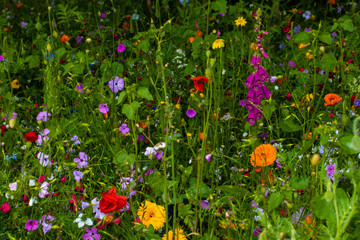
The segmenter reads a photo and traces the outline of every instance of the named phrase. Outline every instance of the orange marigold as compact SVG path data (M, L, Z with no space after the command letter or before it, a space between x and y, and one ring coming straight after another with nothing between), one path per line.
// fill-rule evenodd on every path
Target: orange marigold
M66 35L62 35L62 37L60 39L61 42L65 43L69 41L70 39L70 37Z
M336 0L329 0L328 2L333 5L335 5L336 4Z
M325 106L331 106L335 105L341 101L342 99L339 95L332 93L325 95L324 99L326 103L325 102Z
M255 149L251 156L250 162L252 166L257 167L262 167L270 165L276 160L277 151L275 147L270 144L262 144Z

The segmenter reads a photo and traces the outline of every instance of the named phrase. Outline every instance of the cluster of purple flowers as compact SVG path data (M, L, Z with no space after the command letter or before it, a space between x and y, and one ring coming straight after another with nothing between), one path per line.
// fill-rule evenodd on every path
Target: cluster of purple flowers
M251 64L256 72L251 73L248 78L244 82L249 90L245 100L241 100L239 104L246 107L248 109L249 113L247 121L253 126L263 115L260 109L261 105L261 101L264 97L268 98L273 94L269 90L263 83L269 81L269 76L265 69L260 65L261 59L259 55L255 55L252 57Z

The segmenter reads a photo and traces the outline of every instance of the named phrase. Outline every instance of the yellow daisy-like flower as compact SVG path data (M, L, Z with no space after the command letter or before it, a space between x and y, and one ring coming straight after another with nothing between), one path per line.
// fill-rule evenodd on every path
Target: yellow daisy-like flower
M242 26L242 27L246 25L247 21L242 17L240 17L236 20L235 21L235 25L238 26Z
M305 47L309 45L310 45L310 43L306 44L300 43L298 47L300 49Z
M254 43L251 43L250 48L254 51L256 51L258 48L256 44L257 43L252 42Z
M20 88L21 85L17 79L16 79L12 81L11 85L13 89L17 89Z
M156 230L163 227L165 222L166 222L166 215L164 207L151 202L146 200L145 203L146 204L142 203L138 210L137 215L138 215L141 222L143 224L148 228L151 224Z
M183 230L181 228L177 228L175 231L175 235L173 231L169 230L168 233L163 235L162 240L166 240L168 236L168 239L171 240L187 240L186 236L183 234Z
M212 45L213 50L214 49L219 48L221 48L225 46L224 41L223 39L218 39L214 41Z

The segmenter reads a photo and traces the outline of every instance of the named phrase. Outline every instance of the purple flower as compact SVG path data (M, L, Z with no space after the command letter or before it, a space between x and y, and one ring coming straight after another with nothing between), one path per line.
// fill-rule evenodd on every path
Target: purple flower
M117 51L120 52L124 52L126 48L124 44L119 44L117 47Z
M355 107L360 107L360 99L357 99L354 104L355 104Z
M204 209L210 209L210 203L206 200L202 200L201 203L201 208Z
M101 18L105 18L106 14L105 13L101 13Z
M213 155L209 154L205 156L205 159L208 161L210 161L212 156Z
M122 133L122 134L126 135L125 134L129 133L129 128L128 128L126 123L122 124L119 128L119 131L123 132Z
M191 108L192 109L188 109L186 112L186 114L189 118L193 118L196 114L196 111L195 110Z
M295 34L296 33L299 33L301 30L301 26L299 25L297 26L295 26L293 30Z
M106 114L109 110L108 106L105 104L100 104L99 107L99 111L104 114Z
M144 139L144 135L139 135L137 139L138 144L139 143L143 141Z
M55 218L53 216L49 215L43 215L40 221L41 222L39 223L43 225L43 229L44 235L49 231L51 230L52 224L51 222L55 220Z
M4 58L1 54L0 57L0 63Z
M40 151L37 155L37 158L40 159L40 164L45 167L49 165L50 161L49 159L49 155L47 155L41 152Z
M39 197L42 198L43 198L48 194L50 193L48 192L47 189L50 184L47 182L43 182L40 187Z
M76 86L76 89L75 90L79 93L83 93L84 91L83 92L84 85L82 83L78 83Z
M83 177L83 173L79 171L75 170L73 173L76 181L79 182L80 182L80 181Z
M74 141L74 145L82 144L81 143L79 140L79 139L77 135L75 135L69 140Z
M114 77L112 78L111 79L108 83L109 86L112 92L116 93L120 90L121 91L124 87L124 81L123 79L118 77L119 76L115 76L115 79Z
M335 165L331 164L333 165L329 165L327 169L329 175L331 175L335 173Z
M97 233L97 229L96 227L92 227L91 230L89 228L85 227L85 231L88 232L83 235L83 239L88 240L99 240L101 237L101 235Z
M81 36L77 36L76 41L78 43L80 43L82 41L82 37Z
M25 226L25 230L26 229L29 231L33 231L37 229L38 227L38 221L36 220L30 219L26 222Z
M87 161L90 160L90 157L87 156L86 153L82 152L79 153L79 158L74 158L74 162L77 163L77 167L80 168L88 167L88 165Z
M41 145L43 142L44 140L44 142L50 139L49 138L47 135L50 133L50 130L46 128L47 129L45 129L41 132L39 133L38 138L36 141L38 145Z
M301 15L307 20L309 20L311 13L310 11L307 11Z
M24 22L19 23L21 24L21 28L25 29L24 28L28 25L28 23L23 21Z
M295 67L295 65L291 60L288 65L290 66L288 67Z
M45 122L47 121L47 117L52 115L49 113L46 112L48 111L42 111L44 112L40 112L37 116L36 119L37 121L41 120Z
M311 28L306 28L305 27L304 32L309 32L313 29Z

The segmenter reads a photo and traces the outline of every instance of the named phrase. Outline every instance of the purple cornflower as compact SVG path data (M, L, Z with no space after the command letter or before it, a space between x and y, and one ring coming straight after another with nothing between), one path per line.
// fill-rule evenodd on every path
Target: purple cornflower
M195 117L196 113L196 111L195 110L191 108L192 109L188 109L186 112L186 115L190 118L191 118Z
M118 77L119 76L115 76L115 79L114 77L112 78L111 79L108 83L109 86L112 92L116 93L120 90L121 91L124 87L124 81L123 79Z
M100 104L99 107L99 111L104 114L106 114L109 110L108 106L105 104Z
M83 173L79 171L75 170L73 173L76 181L79 182L80 182L80 181L83 177Z
M43 111L39 113L36 118L37 121L41 120L45 122L47 121L47 117L52 115L49 113L46 112L48 111Z
M119 131L123 132L122 133L122 134L126 135L125 134L129 133L129 128L128 128L126 123L122 124L119 128Z
M101 237L101 235L97 233L97 229L96 227L92 227L91 230L89 228L85 227L85 231L88 232L83 235L83 239L88 240L99 240Z
M86 153L82 152L79 153L79 158L74 158L74 162L77 163L77 167L80 168L88 167L88 165L87 161L90 160L90 157L87 156Z
M124 44L119 44L117 47L117 51L120 52L124 52L126 48Z
M360 99L357 99L354 104L355 104L355 107L360 107Z
M33 231L37 229L38 227L38 221L36 220L30 219L26 222L25 226L25 230L26 229L29 231Z

